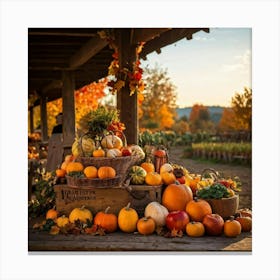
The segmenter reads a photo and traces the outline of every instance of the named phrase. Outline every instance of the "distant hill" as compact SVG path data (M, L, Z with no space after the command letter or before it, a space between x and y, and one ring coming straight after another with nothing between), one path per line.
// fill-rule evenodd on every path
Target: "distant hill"
M210 114L210 118L214 123L218 123L220 121L222 114L223 111L225 107L217 106L206 106L208 109ZM178 118L185 116L189 119L190 114L192 109L192 107L187 107L183 108L177 108L176 111L178 115Z

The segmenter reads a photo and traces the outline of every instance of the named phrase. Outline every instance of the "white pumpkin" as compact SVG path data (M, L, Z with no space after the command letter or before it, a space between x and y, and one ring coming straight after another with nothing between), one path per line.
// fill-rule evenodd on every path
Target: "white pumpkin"
M155 201L154 201L152 202L151 202L146 206L144 214L145 217L149 217L153 218L155 222L157 227L161 227L165 225L166 221L166 218L169 213L168 209L159 203Z
M132 154L132 156L138 156L139 158L139 159L143 160L145 158L145 154L142 148L138 145L131 145L130 147Z
M122 156L122 152L118 149L112 148L114 149L108 149L106 153L106 156L110 158L120 157Z
M160 174L164 172L173 172L173 168L171 164L167 163L164 163L160 168Z
M121 149L123 146L123 142L121 138L115 135L106 135L101 141L101 145L103 148L112 149L112 148Z

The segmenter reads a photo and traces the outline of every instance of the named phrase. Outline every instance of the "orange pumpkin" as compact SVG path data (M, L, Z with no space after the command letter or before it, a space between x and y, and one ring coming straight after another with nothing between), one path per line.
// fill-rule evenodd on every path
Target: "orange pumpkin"
M155 167L153 163L149 162L143 162L141 165L141 166L147 173L152 172L156 171L155 170Z
M84 168L85 167L81 164L83 163L77 162L69 162L67 165L66 170L67 174L71 172L82 172Z
M62 178L65 177L66 173L66 170L62 169L56 169L55 173L56 171L56 175L58 178Z
M224 232L225 236L230 237L234 237L238 236L241 232L242 228L241 229L241 224L236 220L234 220L234 217L231 217L229 220L225 221L224 226Z
M205 229L203 223L199 222L191 221L186 226L186 231L187 235L191 236L192 237L200 237L204 235L205 233Z
M118 214L118 225L120 229L124 232L130 233L135 231L137 228L137 223L139 218L136 210L130 207L130 203L128 203L128 205L120 210Z
M176 182L176 178L174 174L171 172L164 172L160 173L160 174L162 178L163 183L167 185L168 185L172 184Z
M252 229L252 220L251 218L247 216L244 217L240 216L242 217L237 217L235 220L239 222L241 224L241 228L242 232L250 232Z
M190 201L187 205L186 207L186 211L189 215L192 221L202 222L203 219L205 215L210 214L212 214L212 210L210 204L206 201L202 199L197 199L195 196L194 200Z
M93 153L93 157L105 157L105 151L102 149L96 149L98 150L94 150Z
M94 166L87 166L84 170L84 172L83 170L85 176L87 177L85 178L97 178L97 168Z
M58 216L58 212L55 208L54 206L53 208L48 210L46 214L46 219L49 219L56 220Z
M193 201L193 195L191 190L188 186L181 184L169 184L165 189L162 196L162 205L166 207L169 211L175 211L180 210L185 211L187 205L192 199Z
M62 162L60 169L62 169L66 171L67 166L69 162L63 161L65 162Z
M139 219L137 223L137 229L139 233L144 235L148 235L152 234L155 230L156 226L155 221L150 217L144 217L140 219Z
M108 213L110 206L106 208L104 212L100 211L101 212L98 212L94 218L94 224L99 226L102 228L107 232L111 233L116 231L118 226L118 220L116 215L112 213Z
M145 181L147 185L161 185L162 183L162 178L160 174L156 172L150 172L149 174L148 172L145 178Z
M116 172L115 169L109 166L103 166L98 169L98 178L103 179L110 178L114 178L116 176Z
M166 151L162 149L158 149L154 151L154 156L159 157L166 157Z

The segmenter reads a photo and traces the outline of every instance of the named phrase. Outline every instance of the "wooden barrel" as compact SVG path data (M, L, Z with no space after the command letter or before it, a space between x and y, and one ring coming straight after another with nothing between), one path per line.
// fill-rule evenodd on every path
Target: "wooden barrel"
M239 197L238 195L234 195L234 196L228 198L216 199L206 199L206 200L211 206L213 214L214 213L218 214L224 218L225 218L229 217L233 215L237 212L239 205Z

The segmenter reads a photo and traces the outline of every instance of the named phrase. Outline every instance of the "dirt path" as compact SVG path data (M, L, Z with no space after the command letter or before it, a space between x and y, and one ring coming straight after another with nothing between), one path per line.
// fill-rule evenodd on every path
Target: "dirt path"
M200 174L206 168L213 168L226 178L229 177L233 178L234 176L238 176L242 183L242 191L239 193L240 197L239 208L252 208L252 171L251 167L239 165L220 164L209 162L204 162L197 160L182 158L184 147L172 147L169 152L170 161L176 163L180 164L184 166L188 169L190 173L196 173Z

